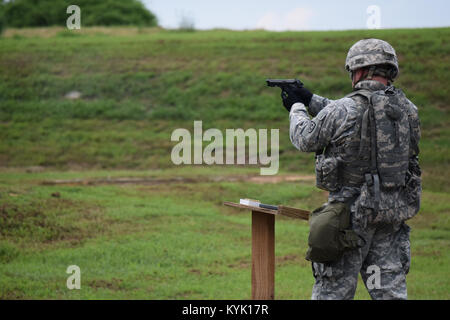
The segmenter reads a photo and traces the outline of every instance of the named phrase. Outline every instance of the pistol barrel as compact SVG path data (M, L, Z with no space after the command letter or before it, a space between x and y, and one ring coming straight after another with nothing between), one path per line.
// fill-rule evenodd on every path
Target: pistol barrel
M284 86L290 84L295 84L302 85L302 83L297 79L266 79L266 82L269 87L282 86Z

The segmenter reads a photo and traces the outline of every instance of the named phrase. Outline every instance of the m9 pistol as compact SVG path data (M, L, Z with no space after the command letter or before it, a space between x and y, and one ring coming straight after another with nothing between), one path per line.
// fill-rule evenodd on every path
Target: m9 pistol
M279 87L283 90L288 87L295 87L299 89L303 87L303 83L300 80L296 79L266 79L267 85L270 87Z
M283 104L288 111L290 111L293 104L300 102L307 106L308 106L311 100L313 95L308 89L304 87L303 83L297 79L266 79L267 85L270 87L277 87L281 88L281 97L283 101Z

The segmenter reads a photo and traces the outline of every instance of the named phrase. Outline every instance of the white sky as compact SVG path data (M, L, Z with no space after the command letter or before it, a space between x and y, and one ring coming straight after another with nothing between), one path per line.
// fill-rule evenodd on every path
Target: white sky
M313 1L291 0L228 0L224 1L210 0L143 0L146 6L157 15L160 25L166 28L178 28L183 17L193 21L197 29L223 28L240 30L244 29L291 30L330 30L363 29L367 28L367 22L373 14L367 14L367 8L372 5L377 5L380 9L380 28L405 28L438 27L450 26L450 1L446 0L353 0L317 0Z

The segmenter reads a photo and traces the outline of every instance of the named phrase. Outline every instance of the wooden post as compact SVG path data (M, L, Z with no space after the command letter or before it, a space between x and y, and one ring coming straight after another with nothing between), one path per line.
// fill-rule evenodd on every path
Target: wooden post
M252 299L257 300L269 300L274 299L275 253L275 236L274 232L275 222L275 215L267 214L253 210L252 213Z
M304 210L282 206L278 206L278 210L250 206L229 202L224 202L225 205L242 209L248 209L252 210L252 299L257 300L267 300L274 299L275 279L275 215L282 215L299 219L308 220L309 212Z

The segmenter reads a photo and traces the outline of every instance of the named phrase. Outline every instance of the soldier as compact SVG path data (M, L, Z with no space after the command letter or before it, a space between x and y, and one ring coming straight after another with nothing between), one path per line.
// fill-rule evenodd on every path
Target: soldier
M410 263L410 245L409 236L410 228L404 222L419 212L421 189L420 170L418 162L420 131L417 107L405 97L401 91L391 85L399 71L397 58L394 48L387 42L376 39L365 39L357 42L349 49L345 67L351 76L353 92L344 98L335 101L313 94L305 88L287 87L282 95L284 105L290 113L290 139L294 146L302 152L316 152L316 169L318 186L329 191L328 203L340 202L347 203L350 209L350 228L365 241L359 247L346 250L338 260L324 263L311 262L315 281L311 299L353 299L359 272L372 299L407 299L406 278ZM371 275L379 276L378 280Z

